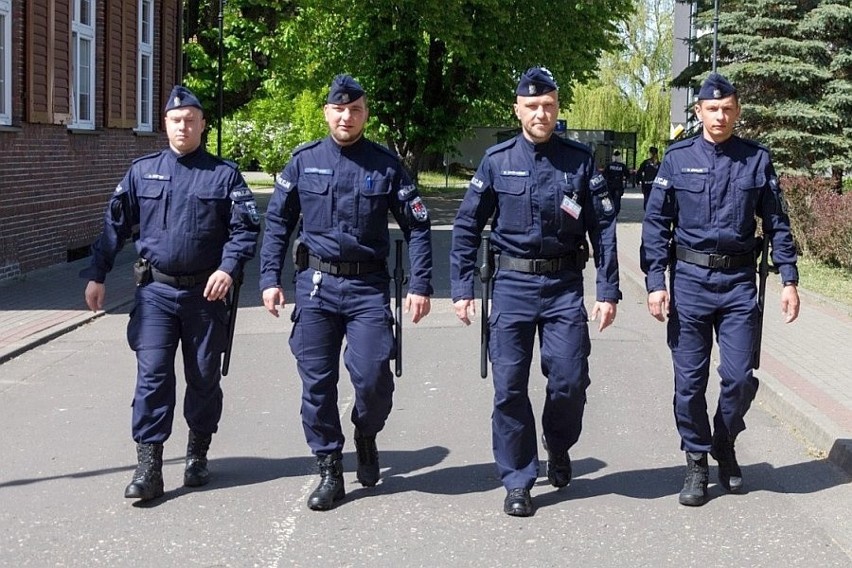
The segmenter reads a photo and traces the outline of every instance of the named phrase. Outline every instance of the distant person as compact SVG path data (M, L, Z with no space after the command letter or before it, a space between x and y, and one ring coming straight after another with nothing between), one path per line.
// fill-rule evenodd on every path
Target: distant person
M175 355L180 344L186 385L182 411L189 427L184 485L192 488L209 482L207 453L222 414L221 359L227 344L228 306L225 299L246 263L254 256L259 230L259 217L253 195L235 165L209 154L201 145L205 122L202 105L192 92L180 85L173 88L165 107L165 126L170 148L135 160L113 194L106 211L103 233L93 246L91 266L80 273L89 280L85 292L85 301L91 310L102 310L105 296L105 279L122 247L138 225L135 302L126 333L137 360L137 378L132 410L132 435L137 444L138 464L124 497L148 500L164 495L162 468L163 443L171 436L176 393Z
M643 196L643 210L647 207L647 203L653 182L657 175L660 165L658 157L658 149L652 145L649 149L649 157L642 161L636 173L637 181L640 183Z
M612 154L612 160L604 167L604 176L611 193L611 197L615 206L616 216L620 212L621 202L625 189L625 184L630 174L629 170L626 164L621 161L621 154L619 150L615 150Z
M759 245L755 235L759 217L765 237L771 240L772 259L782 279L781 308L787 323L793 322L799 313L797 258L785 200L767 149L757 143L732 135L741 110L736 88L724 77L714 72L702 83L694 109L703 126L702 134L670 145L653 183L643 223L641 264L646 276L649 313L662 322L668 317L668 344L672 352L675 380L674 414L687 464L686 476L678 501L685 506L701 506L708 500L708 452L717 460L719 483L733 494L743 490L742 472L735 455L735 439L746 427L744 418L756 394L759 380L753 375L753 357L758 317L757 292L755 273ZM712 425L708 419L706 396L714 334L719 344L720 393ZM666 271L670 271L668 291L666 285Z
M396 154L364 137L364 128L369 116L367 96L359 83L349 75L337 75L331 84L323 113L329 129L328 137L300 146L277 178L266 216L266 227L262 246L260 287L265 308L277 318L285 299L281 282L283 265L291 237L297 236L295 306L289 343L302 381L301 417L307 443L317 460L321 480L306 502L311 510L329 510L345 496L342 455L345 440L338 409L339 360L342 343L347 340L343 358L356 394L351 413L357 461L357 480L365 487L375 486L381 478L376 440L391 412L394 383L389 363L394 351L387 259L390 248L388 212L394 216L408 242L411 271L405 307L415 324L430 313L432 257L429 214L418 191Z
M580 437L587 388L590 384L588 358L590 353L589 318L585 305L583 271L589 256L588 234L598 274L591 320L600 319L599 332L614 322L620 295L617 257L615 210L603 177L597 171L589 148L553 134L559 110L558 88L551 72L536 66L523 73L517 86L514 111L523 129L516 137L487 149L454 220L450 258L452 298L456 315L466 326L475 312L474 295L475 268L481 233L490 222L492 251L494 258L493 304L489 327L494 393L492 420L492 443L497 470L506 492L502 510L510 516L527 517L534 513L531 493L539 471L536 424L527 389L536 333L539 337L542 370L547 382L541 425L547 457L547 479L554 488L566 487L573 477L569 451Z

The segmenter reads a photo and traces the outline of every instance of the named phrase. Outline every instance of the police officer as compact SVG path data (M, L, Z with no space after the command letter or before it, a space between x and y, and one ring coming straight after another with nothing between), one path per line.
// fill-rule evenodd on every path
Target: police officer
M612 324L620 297L615 232L615 210L603 177L596 172L592 154L586 146L553 135L559 110L558 87L549 70L536 66L523 73L517 86L514 110L523 130L518 136L488 149L467 191L454 222L451 255L451 283L455 314L467 326L474 312L474 272L480 236L490 219L494 259L493 303L489 319L494 398L492 421L492 442L497 471L507 492L502 508L507 515L526 517L534 514L530 492L538 475L536 426L528 394L529 373L535 334L539 333L542 369L548 383L542 418L543 441L548 454L547 478L557 488L570 484L572 472L569 450L579 439L589 378L588 363L590 344L587 313L584 302L582 270L588 258L587 233L591 240L597 272L597 300L591 312L592 319L600 317L599 331Z
M616 215L620 212L621 202L625 187L625 182L629 175L629 171L626 164L621 161L621 154L619 150L615 150L612 154L612 160L608 163L604 169L604 176L611 193L611 197L615 206Z
M364 486L375 486L380 477L376 436L382 430L391 411L394 386L389 363L394 352L393 319L389 305L389 277L386 261L389 252L388 211L392 213L408 242L411 271L405 307L415 324L430 312L431 278L431 238L428 211L396 154L362 136L369 114L365 91L350 75L338 75L332 82L323 112L331 135L297 148L283 171L276 178L274 192L268 207L261 257L260 287L265 308L276 317L286 298L280 285L282 268L289 241L301 217L296 248L295 305L290 343L303 384L301 417L307 442L317 460L321 481L306 503L313 510L328 510L345 495L342 471L342 451L345 441L338 410L339 356L344 336L347 342L343 357L356 393L351 415L358 464L357 479Z
M756 216L761 219L762 232L772 243L772 259L782 278L781 307L788 323L796 320L799 310L797 260L785 201L766 147L732 134L741 110L736 89L722 76L713 72L702 84L694 111L703 124L703 133L675 144L668 149L652 187L643 224L642 268L646 274L649 312L661 322L668 316L668 343L672 351L675 379L674 412L682 450L686 453L687 471L679 503L698 507L707 501L708 453L718 462L719 483L733 494L742 490L742 472L735 457L734 444L737 435L745 429L744 417L756 393L759 381L753 376L752 355L758 312L755 276L756 243ZM711 430L705 397L714 332L720 347L720 394ZM665 272L670 269L669 292L666 288Z
M637 171L636 176L641 186L643 197L643 211L647 206L647 202L653 182L656 177L660 164L658 157L658 149L652 145L649 149L649 157L642 161Z
M208 483L207 451L222 414L221 357L227 343L227 313L226 296L248 260L254 256L259 229L259 217L253 195L235 166L206 152L201 143L205 122L201 103L187 88L175 86L165 107L165 126L170 148L135 160L113 194L106 211L103 232L92 248L92 264L80 274L88 280L84 300L92 311L102 309L105 293L105 278L124 243L138 226L136 248L140 257L135 266L137 281L135 300L127 331L128 342L137 359L137 380L132 413L132 435L137 444L138 465L124 496L145 501L163 495L162 460L163 444L171 435L176 393L175 354L180 342L186 383L183 411L189 429L184 486L194 487Z

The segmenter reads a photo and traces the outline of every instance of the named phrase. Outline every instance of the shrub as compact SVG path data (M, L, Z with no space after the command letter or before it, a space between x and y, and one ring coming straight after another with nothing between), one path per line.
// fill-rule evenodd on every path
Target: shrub
M783 176L781 182L788 202L793 234L798 248L801 252L829 265L852 269L852 193L839 194L832 189L830 180L826 178L797 176Z

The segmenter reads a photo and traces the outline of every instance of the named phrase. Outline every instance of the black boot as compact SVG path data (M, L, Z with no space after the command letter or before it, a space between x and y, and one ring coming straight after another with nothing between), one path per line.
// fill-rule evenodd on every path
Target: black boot
M542 436L542 442L548 455L547 470L547 477L552 486L559 488L567 486L572 481L572 466L570 457L567 450L558 454L550 451L544 436Z
M375 440L375 436L363 436L356 427L354 434L354 439L358 464L357 469L357 479L364 487L372 487L376 485L380 476L380 469L378 457L378 452Z
M683 505L692 506L700 506L706 503L708 498L707 489L709 474L709 469L707 461L707 454L699 452L686 452L687 466L687 470L684 484L679 496L679 503Z
M144 501L154 499L164 494L164 487L162 473L162 460L163 444L137 444L137 454L138 464L131 482L125 489L125 498L139 499Z
M209 476L207 454L211 441L212 435L200 435L190 429L188 439L184 477L184 486L191 487L197 487L205 485L209 482Z
M516 488L507 491L507 494L504 500L504 505L503 509L505 513L511 516L528 517L533 514L533 506L531 498L530 491L524 488Z
M741 469L737 462L736 458L734 445L735 439L732 437L714 434L712 444L711 455L718 463L718 475L720 484L727 490L733 493L739 493L742 489L743 482Z
M317 462L321 478L319 485L310 495L307 503L309 508L313 510L328 510L334 507L334 503L344 498L345 494L343 475L342 456L339 451L329 455L317 457Z

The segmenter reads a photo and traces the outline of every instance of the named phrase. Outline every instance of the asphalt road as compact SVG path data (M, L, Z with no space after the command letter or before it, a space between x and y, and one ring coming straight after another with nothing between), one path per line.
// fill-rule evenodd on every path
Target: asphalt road
M129 424L136 361L125 342L126 311L106 315L0 366L0 566L235 566L363 566L386 567L431 566L649 566L852 567L852 483L838 468L813 456L785 423L761 409L760 394L737 445L748 491L738 496L723 494L712 474L711 501L702 508L684 508L676 502L685 469L671 412L671 364L663 329L646 314L643 290L628 280L615 325L600 335L593 327L592 378L581 441L573 450L575 481L557 492L542 477L533 492L536 515L526 519L507 517L501 510L504 493L493 468L490 439L491 385L478 377L478 320L467 329L454 318L445 286L439 286L432 315L416 326L406 324L404 374L397 382L394 412L378 440L383 478L377 487L365 490L354 480L355 452L350 443L344 455L347 496L332 512L312 512L304 504L316 483L315 464L304 442L299 415L300 384L288 345L289 310L277 321L260 307L254 262L247 280L230 374L225 380L225 414L210 451L212 483L196 491L180 487L187 427L179 415L165 451L166 496L143 506L122 497L136 462ZM444 282L449 231L435 228L436 280ZM536 358L530 387L535 410L540 411L545 388ZM348 434L352 392L346 374L341 382L340 408Z

